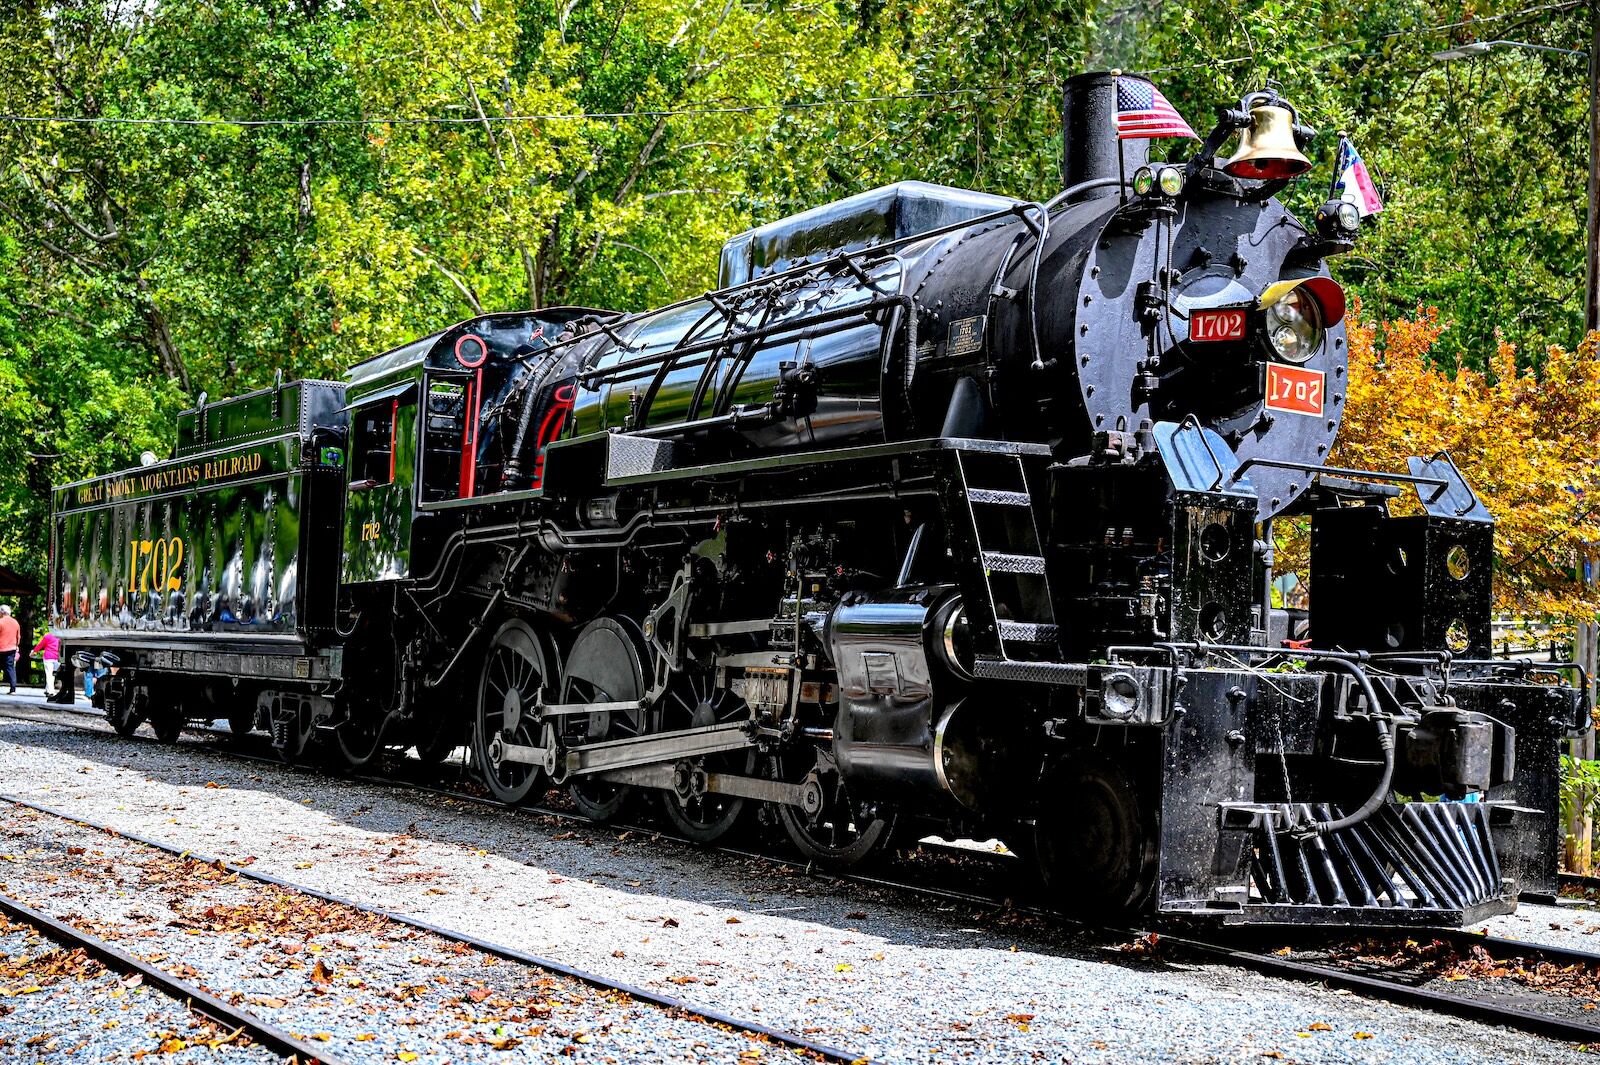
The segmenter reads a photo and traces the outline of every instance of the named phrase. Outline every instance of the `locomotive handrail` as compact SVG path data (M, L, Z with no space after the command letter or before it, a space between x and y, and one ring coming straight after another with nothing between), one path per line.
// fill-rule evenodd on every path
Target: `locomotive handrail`
M804 263L698 296L692 296L664 306L630 314L619 314L604 320L613 330L687 306L713 295L723 296L771 286L774 282L803 275L810 272L851 267L847 261L859 256L870 262L883 258L905 245L942 236L962 230L1017 217L1038 205L1018 200L1014 205L984 215L886 241L869 247L840 252L814 263ZM562 339L557 339L537 351L516 357L522 363L535 356L591 338L591 333L581 333ZM1056 199L1084 190L1096 182L1086 182L1063 191Z
M1223 465L1213 449L1196 415L1191 411L1179 424L1179 431L1183 432L1192 429L1198 433L1199 439L1217 471L1217 477L1211 485L1212 492L1221 486L1225 471ZM1239 478L1236 474L1234 482Z
M909 298L897 294L876 298L868 301L758 327L738 333L727 333L690 344L672 347L661 352L617 363L607 367L597 367L579 372L578 377L585 382L621 375L637 370L647 369L678 358L716 350L750 340L762 340L788 332L802 332L811 327L853 317L863 317Z
M1125 180L1119 177L1103 177L1084 181L1063 190L1044 203L1045 210L1050 210L1065 203L1080 193L1090 191L1095 188L1119 186L1126 187L1131 186L1131 181Z
M1436 488L1433 498L1437 498L1450 484L1444 479L1406 473L1373 471L1280 460L1257 456L1243 459L1229 478L1229 483L1236 483L1250 466L1265 466L1317 474L1324 473L1340 476L1359 477L1373 480L1426 485Z

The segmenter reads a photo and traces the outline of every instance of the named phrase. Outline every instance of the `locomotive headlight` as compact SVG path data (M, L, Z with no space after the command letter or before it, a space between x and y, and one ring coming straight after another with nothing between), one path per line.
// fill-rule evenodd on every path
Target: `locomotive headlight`
M1147 166L1142 166L1136 170L1133 177L1132 184L1134 192L1140 196L1148 195L1154 188L1156 184L1156 176L1154 170Z
M1167 166L1160 169L1156 177L1156 181L1162 193L1169 197L1177 197L1181 192L1184 185L1184 171L1177 167Z
M1301 363L1311 358L1321 346L1324 332L1317 303L1306 291L1295 289L1271 304L1266 310L1266 333L1271 346L1278 357L1288 362Z
M1316 223L1319 234L1325 239L1353 241L1359 231L1361 217L1358 208L1354 204L1340 200L1331 200L1320 207L1317 212Z

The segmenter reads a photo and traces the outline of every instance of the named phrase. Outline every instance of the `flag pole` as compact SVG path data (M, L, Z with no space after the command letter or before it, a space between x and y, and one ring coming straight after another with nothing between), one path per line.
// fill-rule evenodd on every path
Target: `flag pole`
M1335 161L1332 175L1330 179L1329 200L1335 198L1342 176L1345 157L1345 148L1347 141L1347 132L1340 129L1337 134L1338 138Z
M1119 84L1122 71L1114 68L1111 72L1113 95L1111 113L1113 124L1113 147L1117 157L1119 176L1118 192L1120 201L1124 206L1127 202L1127 187L1124 157L1121 144L1119 116L1120 106Z

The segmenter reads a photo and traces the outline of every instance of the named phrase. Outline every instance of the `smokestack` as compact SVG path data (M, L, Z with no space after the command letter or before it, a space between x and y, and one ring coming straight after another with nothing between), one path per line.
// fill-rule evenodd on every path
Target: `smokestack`
M1063 187L1068 188L1085 181L1119 178L1118 151L1122 159L1121 176L1130 179L1137 168L1149 159L1149 139L1118 140L1116 136L1115 78L1108 72L1092 72L1074 76L1065 82L1062 114L1063 128ZM1115 186L1083 194L1079 199L1116 194ZM1120 74L1123 79L1148 81L1138 75Z

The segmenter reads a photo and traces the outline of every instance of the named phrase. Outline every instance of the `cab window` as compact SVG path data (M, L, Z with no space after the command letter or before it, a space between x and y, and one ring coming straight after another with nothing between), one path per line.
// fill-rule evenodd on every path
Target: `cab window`
M397 426L400 403L398 398L381 400L353 411L351 451L351 489L368 488L391 483L395 479Z

